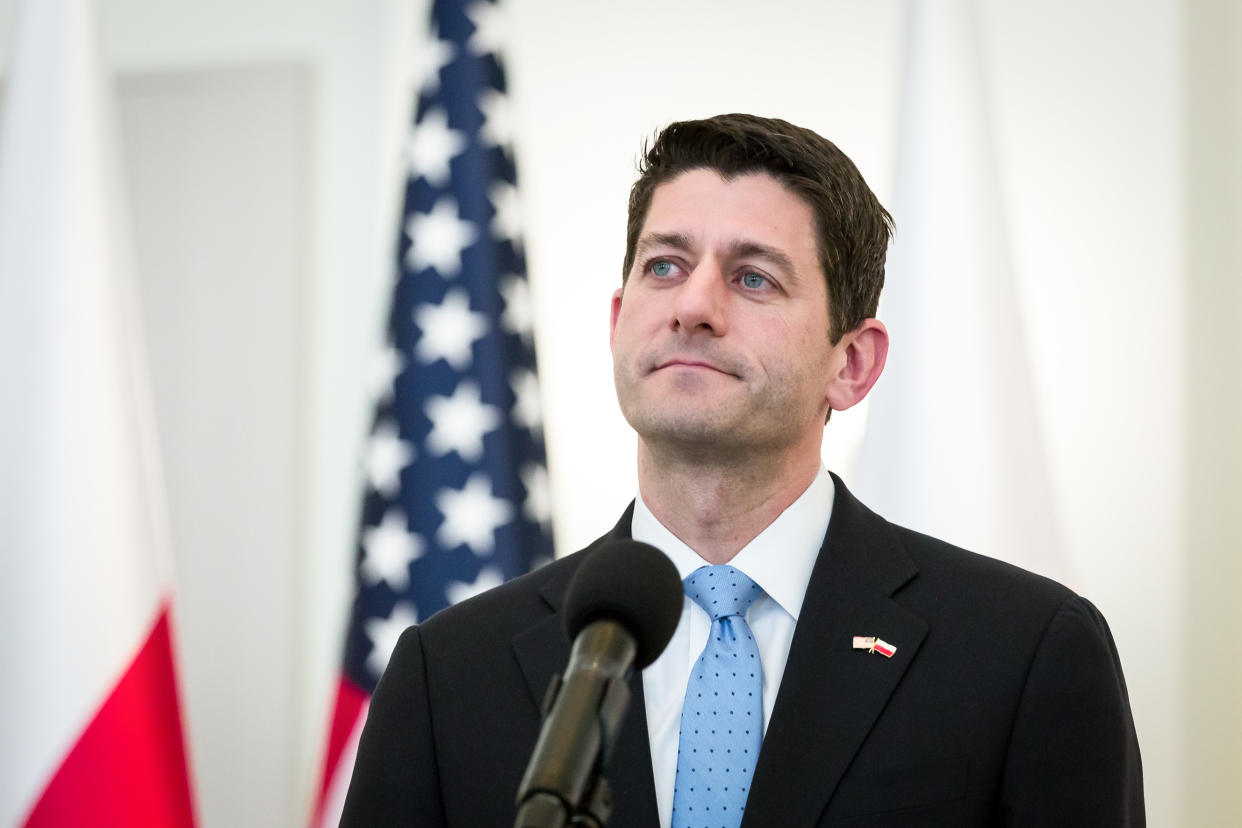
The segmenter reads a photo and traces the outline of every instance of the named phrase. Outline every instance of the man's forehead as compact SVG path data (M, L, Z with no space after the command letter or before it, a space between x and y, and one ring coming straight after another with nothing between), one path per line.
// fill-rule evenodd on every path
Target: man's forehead
M637 252L658 248L695 251L711 246L734 255L762 255L769 258L816 256L818 249L813 211L804 199L766 171L727 177L712 169L694 169L682 173L655 188L637 243Z

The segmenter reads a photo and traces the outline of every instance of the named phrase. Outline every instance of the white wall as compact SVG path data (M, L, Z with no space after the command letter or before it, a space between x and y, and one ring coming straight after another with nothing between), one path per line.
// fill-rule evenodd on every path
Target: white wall
M307 514L301 483L305 476L307 294L303 286L307 265L309 182L309 73L299 66L264 65L144 76L121 84L121 111L138 265L151 347L150 364L166 474L176 586L175 620L192 753L205 823L225 824L236 814L260 814L285 823L299 783L288 759L298 751L303 716L290 700L289 680L301 670L304 638L291 608L302 606ZM228 761L241 748L248 761ZM274 769L262 776L252 773L255 766Z
M1190 633L1183 596L1190 569L1202 593L1211 579L1186 536L1187 494L1211 457L1186 470L1183 446L1199 415L1187 401L1188 333L1205 307L1229 315L1210 301L1186 304L1187 284L1212 288L1187 255L1186 216L1217 215L1186 194L1185 124L1208 124L1209 103L1187 118L1187 89L1213 89L1213 72L1183 72L1182 3L1156 0L1137 6L1116 0L1056 0L1040 4L987 4L982 16L1005 195L1054 491L1066 548L1085 593L1100 605L1112 624L1125 664L1144 753L1150 822L1154 826L1229 824L1229 797L1192 807L1184 793L1206 749L1218 778L1242 778L1236 747L1212 740L1212 728L1181 708L1219 674L1199 661L1190 685L1179 680L1181 642ZM210 719L219 731L191 737L205 825L301 825L310 800L348 592L358 485L356 457L365 427L364 365L378 341L395 226L395 157L408 105L401 85L405 43L423 12L417 0L100 0L109 55L127 84L158 83L161 77L277 66L304 73L307 134L290 138L289 152L304 157L306 202L288 206L304 240L286 318L303 348L270 361L301 373L254 426L296 441L275 476L300 487L285 493L298 527L283 528L276 546L252 531L232 556L211 556L212 545L254 505L240 502L195 540L201 577L178 585L187 602L227 609L242 593L225 594L238 556L249 556L288 580L267 608L272 624L293 636L292 653L265 661L250 642L220 636L215 646L240 649L262 693L228 695L236 716L208 713L224 692L204 675L187 674L191 724ZM507 0L511 23L510 84L517 106L518 146L559 548L567 552L606 528L635 489L631 438L613 403L606 340L607 299L620 278L625 200L640 140L667 120L733 109L778 115L824 132L854 158L883 201L891 198L903 13L896 3L821 2L714 2ZM833 418L830 454L846 461L860 418ZM246 722L285 715L262 750L246 751ZM7 65L13 0L0 1L0 65ZM214 448L210 438L170 450L166 462ZM161 316L174 298L147 291L147 315ZM248 797L235 797L231 773L251 778ZM245 318L261 310L242 297L232 311ZM1237 193L1216 189L1213 204L1236 204ZM238 378L220 376L203 394L219 393ZM1213 714L1229 716L1231 705L1217 696ZM1226 44L1242 42L1236 14ZM173 469L169 480L189 480L192 468ZM1213 618L1237 624L1237 610Z
M1242 619L1237 596L1242 580L1242 489L1242 381L1242 339L1236 334L1242 306L1242 156L1242 5L1232 0L1193 0L1185 10L1183 50L1187 76L1185 160L1186 295L1186 506L1183 557L1188 567L1183 627L1189 634L1179 660L1186 804L1183 825L1227 824L1229 813L1238 821L1242 757L1242 647L1228 640Z
M1182 218L1179 15L1175 2L1132 4L1118 2L1056 3L991 5L987 33L996 74L993 84L1013 239L1057 512L1070 564L1080 577L1074 586L1096 603L1109 620L1126 668L1148 782L1149 819L1152 825L1188 825L1176 815L1181 807L1176 653L1184 571L1181 547L1183 474L1181 435L1184 423Z

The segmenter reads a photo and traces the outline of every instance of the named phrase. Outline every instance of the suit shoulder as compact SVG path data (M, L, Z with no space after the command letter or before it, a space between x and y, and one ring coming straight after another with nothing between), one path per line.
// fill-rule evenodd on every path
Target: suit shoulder
M918 575L907 588L919 591L932 590L966 601L979 610L991 609L1009 614L1017 612L1034 613L1048 618L1064 605L1083 600L1074 591L1054 580L998 559L964 549L936 538L903 527L892 525L896 536L918 568Z
M1123 683L1119 658L1106 619L1090 601L1058 582L1013 565L901 527L893 528L917 568L917 573L893 598L928 620L940 631L933 648L945 646L997 653L1004 651L1017 663L1033 668L1039 653L1052 653L1054 662L1068 651L1089 659L1091 667L1116 678L1114 683Z
M509 634L514 630L550 615L554 610L587 550L581 550L437 612L420 625L424 636L434 637L485 636L492 630Z

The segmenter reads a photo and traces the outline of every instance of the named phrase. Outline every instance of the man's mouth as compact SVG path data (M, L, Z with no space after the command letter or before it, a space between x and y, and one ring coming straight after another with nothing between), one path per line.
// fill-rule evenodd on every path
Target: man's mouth
M658 363L653 371L657 371L668 368L678 368L692 370L708 370L732 376L737 376L712 362L695 358L679 358L666 359Z

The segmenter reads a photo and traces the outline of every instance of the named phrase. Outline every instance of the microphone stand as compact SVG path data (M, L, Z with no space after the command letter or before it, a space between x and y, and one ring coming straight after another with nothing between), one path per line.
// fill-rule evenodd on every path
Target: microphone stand
M544 700L544 724L517 794L519 808L514 828L605 828L611 813L611 790L603 773L609 763L631 695L625 679L634 661L636 650L634 638L617 623L598 620L584 628L575 641L571 661L563 676L554 676Z

